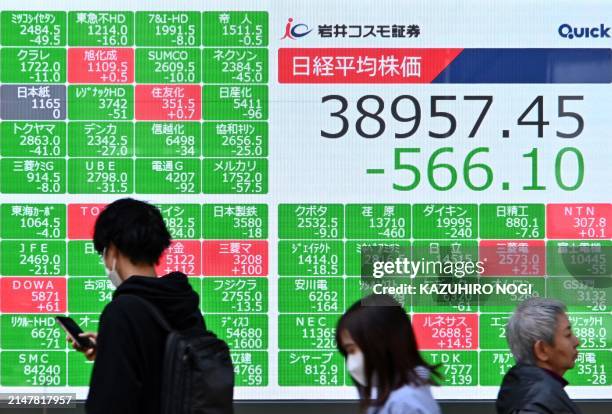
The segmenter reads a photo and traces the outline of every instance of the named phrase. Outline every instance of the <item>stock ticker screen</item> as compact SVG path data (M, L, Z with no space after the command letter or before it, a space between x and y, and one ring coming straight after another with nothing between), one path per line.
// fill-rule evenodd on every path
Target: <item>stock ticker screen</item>
M105 204L128 195L158 205L174 240L157 265L158 275L177 270L186 273L200 298L207 325L229 344L235 369L237 399L353 399L358 396L333 338L338 317L366 292L364 248L400 249L415 261L482 262L484 268L460 278L463 285L514 286L491 293L467 289L457 294L419 287L458 276L432 271L409 277L402 303L411 318L421 352L429 362L442 364L443 383L432 392L441 399L494 399L504 374L514 363L505 338L505 325L515 306L531 295L564 300L575 333L581 342L575 368L566 373L571 398L609 398L612 390L611 205L612 76L611 3L601 1L492 3L484 1L230 1L29 1L2 0L0 16L0 391L69 392L85 398L92 364L69 347L54 315L69 315L86 331L96 331L101 310L111 300L113 289L91 241L93 224Z

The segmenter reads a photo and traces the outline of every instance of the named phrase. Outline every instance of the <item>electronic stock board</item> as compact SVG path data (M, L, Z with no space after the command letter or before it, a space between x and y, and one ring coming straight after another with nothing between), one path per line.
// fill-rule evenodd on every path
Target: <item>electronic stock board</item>
M412 294L405 301L423 355L433 363L441 363L444 380L434 391L436 398L493 399L505 371L514 363L505 339L505 323L516 305L533 294L561 299L568 305L571 323L581 343L576 367L566 374L573 398L609 398L612 381L612 304L610 300L612 81L611 3L600 1L571 2L401 1L92 1L1 1L0 26L0 391L69 392L85 398L92 364L68 347L53 315L69 314L86 330L95 331L100 313L113 291L91 242L92 223L105 204L126 195L158 204L175 241L157 266L160 274L177 269L189 275L208 325L229 343L236 371L237 399L351 399L357 396L333 337L337 318L361 296L363 247L401 247L418 259L490 261L474 280L528 285L528 290L482 297L471 294L445 301L445 295ZM409 278L409 284L435 283L440 274Z

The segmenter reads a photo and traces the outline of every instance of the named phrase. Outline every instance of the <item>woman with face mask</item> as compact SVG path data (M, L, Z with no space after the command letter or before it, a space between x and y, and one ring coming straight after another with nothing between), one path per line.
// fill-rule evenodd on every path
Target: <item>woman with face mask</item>
M352 305L339 320L336 332L336 341L339 350L346 359L347 368L359 392L361 412L369 414L439 414L440 410L430 391L430 385L436 385L432 377L440 377L436 367L425 362L419 353L409 317L399 303L388 295L370 295Z

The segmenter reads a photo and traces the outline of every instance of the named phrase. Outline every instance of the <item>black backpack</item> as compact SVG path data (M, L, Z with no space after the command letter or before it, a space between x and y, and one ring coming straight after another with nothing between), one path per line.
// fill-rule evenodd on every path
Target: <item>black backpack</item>
M157 307L147 300L141 297L133 295L124 295L135 297L148 308L163 328L168 332L165 347L162 371L161 408L160 413L165 414L233 414L233 400L234 372L229 350L227 344L213 333L200 327L196 327L181 331L174 330Z

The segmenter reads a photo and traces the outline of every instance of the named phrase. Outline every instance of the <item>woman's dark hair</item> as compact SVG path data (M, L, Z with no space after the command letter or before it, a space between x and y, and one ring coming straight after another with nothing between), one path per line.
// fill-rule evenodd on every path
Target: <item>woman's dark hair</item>
M171 237L166 227L159 209L148 203L128 198L124 198L107 205L97 218L94 229L93 241L95 250L100 254L112 244L134 264L144 264L155 265L166 248L170 246Z
M389 295L370 295L354 303L338 321L336 332L336 341L338 349L343 356L347 356L346 350L342 346L341 336L343 331L347 331L355 343L361 350L364 357L365 373L367 384L363 386L356 382L361 398L361 407L364 411L370 406L383 406L392 391L406 384L419 385L436 384L432 377L442 378L437 370L440 365L430 365L420 355L409 317L400 304ZM369 381L376 375L377 396L375 400L371 399L372 385ZM429 370L428 376L420 376L417 370Z

